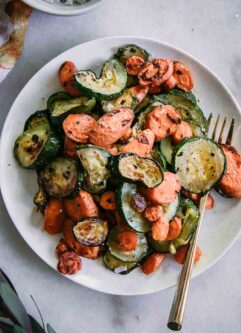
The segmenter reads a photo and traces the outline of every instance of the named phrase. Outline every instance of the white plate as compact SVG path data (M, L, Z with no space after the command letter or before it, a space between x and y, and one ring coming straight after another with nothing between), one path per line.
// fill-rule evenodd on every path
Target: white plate
M91 0L88 2L82 5L75 5L69 6L62 4L52 4L47 2L43 0L23 0L25 3L32 7L47 13L58 15L66 16L79 15L86 13L96 8L100 5L103 0Z
M94 68L112 56L117 47L129 43L135 43L145 48L154 56L165 57L182 61L190 68L193 74L195 83L195 93L206 116L212 111L216 116L218 113L227 114L229 118L235 117L240 126L241 122L240 109L228 90L215 75L197 60L183 52L171 46L152 40L134 37L112 37L91 41L77 46L63 53L44 66L25 86L15 101L7 117L3 130L0 151L1 160L0 165L0 175L2 194L9 213L19 232L32 249L48 264L56 270L57 260L54 253L58 237L50 236L42 230L42 216L34 213L32 200L37 188L35 172L21 169L14 159L12 152L14 140L22 132L25 119L36 110L46 108L46 99L53 93L62 89L58 82L58 69L65 60L72 60L81 69ZM74 276L67 277L80 284L96 290L112 294L127 295L147 294L165 289L175 284L181 267L171 259L166 259L161 268L151 276L146 276L138 269L125 276L115 274L105 268L101 261L94 261L83 259L83 270ZM221 257L233 243L238 236L240 229L241 201L233 199L227 200L215 194L216 204L214 209L206 212L199 242L204 254L200 261L194 268L193 277L203 272ZM241 143L236 132L234 143L239 150L241 150Z

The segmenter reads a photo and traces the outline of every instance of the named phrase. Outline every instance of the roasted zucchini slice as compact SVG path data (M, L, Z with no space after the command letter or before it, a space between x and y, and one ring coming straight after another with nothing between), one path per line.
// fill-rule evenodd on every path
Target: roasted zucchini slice
M157 161L163 169L166 169L167 167L167 161L163 154L162 153L159 149L157 143L155 143L152 149L151 153L151 157Z
M45 165L57 155L61 147L60 140L54 131L50 128L51 127L47 124L32 128L31 128L21 134L16 140L14 146L14 155L17 160L22 168L35 169L41 168Z
M144 49L134 44L128 44L128 45L118 48L117 53L113 56L116 58L123 64L125 65L126 62L129 57L133 56L137 56L143 58L146 62L149 58L150 54Z
M155 241L152 237L150 232L147 237L149 246L156 251L166 253L171 252L169 253L175 254L177 249L184 245L186 245L190 240L197 226L199 218L199 210L190 200L186 199L182 199L178 209L177 215L182 221L182 228L181 232L177 238L173 240L169 241L168 240L162 241Z
M201 194L205 193L215 186L221 178L225 171L226 165L226 159L222 150L218 144L210 139L193 137L182 141L177 147L174 158L174 169L179 178L184 189L191 192Z
M125 154L121 154L117 156L110 156L108 165L110 170L112 174L120 177L124 181L136 183L139 183L149 188L153 188L160 184L163 180L163 174L160 166L158 162L151 158L143 158L133 153L127 153Z
M147 95L142 101L140 104L138 104L134 111L135 111L136 114L139 113L141 114L148 106L149 105L152 103L152 99L151 97Z
M75 86L88 96L93 97L99 100L111 100L115 98L121 94L125 88L127 83L127 73L123 65L116 59L113 59L106 62L103 66L101 73L100 78L96 77L95 73L89 70L82 70L76 73L73 81Z
M73 198L79 192L82 179L82 174L80 170L76 161L70 158L57 157L51 162L46 165L44 169L40 170L38 173L38 181L43 187L45 191L50 197L59 198L59 199L64 198Z
M170 136L165 138L160 142L160 150L162 154L165 158L167 162L171 165L172 163L173 158L174 146L172 143L171 137Z
M74 236L79 243L83 245L90 246L98 246L104 243L105 240L108 234L108 226L107 221L101 219L97 217L91 217L80 220L76 223L73 228L73 232Z
M28 118L25 123L24 127L24 131L38 127L44 125L49 125L48 112L47 110L40 110L42 111L37 111Z
M115 273L125 275L129 273L141 263L137 262L126 262L119 259L113 256L109 250L107 250L105 254L103 256L103 261L107 269L108 269L114 272Z
M102 111L105 113L111 112L113 110L120 107L128 107L134 110L139 103L137 98L135 94L130 91L129 89L125 89L123 93L121 95L114 99L110 101L103 100L101 103L102 107Z
M156 95L153 97L155 101L158 101L164 104L172 105L180 115L183 119L187 119L192 120L199 124L203 132L207 132L207 121L202 111L198 105L193 103L190 99L186 97L184 93L177 92L175 91L168 92L170 93Z
M169 221L170 221L176 216L179 206L180 201L180 197L181 196L177 195L176 199L169 204L167 204L163 205L163 209L165 214L166 219Z
M85 96L82 96L77 98L65 99L61 100L53 99L50 95L51 102L48 103L49 110L50 114L51 123L55 126L57 127L62 125L63 120L70 114L89 113L92 111L96 104L96 100L93 98L89 98Z
M84 175L83 186L86 190L92 193L99 193L105 189L106 187L107 180L110 176L110 172L107 168L108 159L111 155L105 149L92 145L84 145L77 148L77 153L84 171Z
M184 97L189 100L194 104L197 104L197 100L195 95L194 95L192 91L188 92L184 92L183 90L176 88L174 88L171 92L177 95Z
M131 251L125 251L121 250L118 244L117 237L119 233L124 229L120 228L122 227L116 226L114 227L113 227L109 234L107 241L107 243L109 250L113 256L125 262L136 262L141 260L146 255L148 251L148 247L147 240L144 234L142 233L137 233L138 241L138 243L136 249Z
M202 130L201 126L194 121L192 121L188 119L183 119L186 120L188 122L192 130L193 136L200 137L205 137L206 135L205 131Z
M151 225L148 221L144 219L142 213L136 212L132 206L131 203L132 198L134 194L138 193L137 186L134 184L127 183L122 183L119 187L118 186L116 198L117 196L117 207L118 211L122 218L127 224L131 228L138 232L142 232L143 233L147 232L151 230Z

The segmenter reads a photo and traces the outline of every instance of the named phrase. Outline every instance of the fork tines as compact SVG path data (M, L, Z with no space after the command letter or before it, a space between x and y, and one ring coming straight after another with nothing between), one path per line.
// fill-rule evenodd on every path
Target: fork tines
M228 134L226 140L226 144L230 146L232 141L235 121L233 117L229 128ZM227 120L227 117L225 116L222 124L218 140L217 142L222 145L224 132ZM220 119L220 114L218 114L214 127L211 138L215 141L216 139L216 135ZM208 118L207 125L208 131L210 130L210 126L212 121L213 115L212 113L211 113Z

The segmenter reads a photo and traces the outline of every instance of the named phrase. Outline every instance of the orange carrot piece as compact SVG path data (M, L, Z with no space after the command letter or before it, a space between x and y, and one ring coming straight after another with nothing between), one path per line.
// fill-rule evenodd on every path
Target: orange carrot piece
M169 224L169 229L168 234L166 240L171 240L176 238L180 234L182 227L181 219L177 217L175 217Z
M187 255L188 247L189 249L189 244L186 245L181 247L177 250L177 251L175 255L175 260L180 264L184 264ZM194 263L198 262L202 255L202 251L198 245L196 248Z
M117 241L121 250L124 251L130 251L135 250L138 244L138 240L136 232L132 230L123 230L118 234L117 239Z
M45 209L44 214L44 229L50 234L57 234L61 232L62 232L63 227L63 223L65 216L65 214L63 204L61 200L53 199L51 199L48 203Z
M59 70L59 78L61 85L65 87L67 81L77 72L77 68L72 61L65 61L61 66Z
M99 212L91 194L86 191L82 190L80 190L80 191L76 197L72 199L65 199L64 202L64 206L66 213L69 217L75 221L77 221L81 219L89 217L98 216Z
M106 192L101 195L100 200L100 206L105 209L108 210L116 210L116 199L115 192L113 192L109 191L111 192Z
M148 275L152 273L158 269L162 263L165 257L164 254L158 253L152 253L146 260L142 265L141 268L144 273L144 274Z

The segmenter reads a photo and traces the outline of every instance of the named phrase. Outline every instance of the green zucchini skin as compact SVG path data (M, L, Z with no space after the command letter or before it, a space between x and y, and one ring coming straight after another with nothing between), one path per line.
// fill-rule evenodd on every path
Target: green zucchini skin
M50 111L52 108L53 103L57 101L61 101L73 99L73 97L69 94L67 92L59 91L61 92L57 92L49 96L48 100L47 101L47 109Z
M48 104L50 116L50 119L53 126L57 127L61 127L64 120L69 114L91 113L96 104L96 100L93 98L89 98L85 96L83 96L76 98L71 98L58 99L59 94L60 93L56 93L58 94L55 99L51 96L49 97L50 101Z
M188 92L184 92L183 90L176 88L174 88L171 92L180 96L182 96L189 100L194 104L197 104L197 100L195 95L194 95L192 91Z
M49 197L52 198L63 199L61 198L71 199L75 197L78 193L80 191L81 185L83 179L83 175L79 167L77 162L71 158L61 157L57 157L49 163L42 169L38 171L38 183L42 186Z
M139 46L134 44L128 44L126 45L118 48L118 49L114 56L114 58L117 58L121 63L125 65L126 62L129 57L133 56L137 56L143 58L147 62L150 56L150 55L146 50Z
M75 238L80 244L88 246L93 246L91 247L102 245L105 241L107 237L108 233L108 226L107 222L97 217L91 217L80 220L74 224L73 228L73 234Z
M90 70L84 70L77 72L74 76L73 82L74 86L82 92L87 96L95 98L98 100L112 100L122 94L122 93L126 87L127 83L127 73L125 68L117 59L112 59L104 63L99 80L96 76L94 72ZM113 83L113 87L107 91L103 88L94 87L94 83L98 83L101 84L101 79L103 83L105 79L108 75L107 73L110 73L110 68L108 72L108 67L115 69L119 77L114 78L115 81L119 79L118 85ZM91 82L90 84L86 83L87 77ZM110 80L110 78L107 79Z
M203 131L200 125L194 121L187 119L182 119L188 122L192 130L193 134L193 136L198 137L205 137L207 136L205 131Z
M164 157L169 165L172 165L173 160L173 156L175 149L174 145L172 143L171 137L169 136L160 141L160 146L159 144L160 150L161 152Z
M77 149L77 153L79 157L82 166L83 172L83 182L82 187L91 193L96 194L100 194L105 190L107 183L108 178L110 177L110 173L107 167L108 159L111 156L109 152L103 148L92 145L80 145ZM95 165L94 163L95 160Z
M152 238L151 233L147 234L148 243L151 248L156 251L164 253L169 253L175 254L178 249L182 246L186 245L190 240L197 226L200 214L198 208L194 205L192 201L188 199L181 199L181 201L178 210L177 215L182 221L182 231L176 239L172 240L157 241Z
M199 194L204 194L206 193L217 184L222 177L226 171L226 158L220 146L214 141L210 139L203 137L190 137L192 138L187 138L181 141L181 143L176 146L174 154L173 165L175 171L179 177L182 186L186 191ZM179 171L183 169L178 165L178 160L183 159L183 148L187 147L186 148L188 152L188 158L192 158L193 152L191 146L192 143L196 144L197 140L204 144L208 144L209 143L212 148L209 158L206 162L210 165L210 159L219 153L220 158L222 159L222 163L220 161L214 165L218 167L221 165L223 169L219 173L214 181L212 174L212 180L210 177L210 184L200 184L195 188L193 183L192 185L185 184L185 180L187 179L189 170L188 171L187 161L185 161L185 169L186 167L185 175L185 179L181 177ZM207 167L203 165L203 169L207 170ZM198 166L196 169L200 168L200 160ZM197 176L195 179L201 181ZM192 166L195 164L190 162ZM215 153L212 152L215 148ZM184 167L184 162L183 165Z
M30 115L30 116L26 121L24 127L24 131L38 127L44 125L48 125L49 123L48 110L39 110L41 111L36 111L34 114Z
M193 103L193 101L189 100L191 99L186 97L185 93L181 93L176 91L171 91L170 93L156 95L152 98L156 101L158 101L164 104L172 105L180 115L183 119L189 119L194 121L199 124L203 132L207 133L207 121L201 109L198 105Z
M141 114L153 101L151 97L147 95L142 101L140 104L138 104L134 111L135 111L136 114Z
M151 229L151 224L146 220L144 218L142 214L135 211L131 206L130 202L133 195L138 192L136 184L124 183L122 183L118 188L116 194L117 209L121 217L130 228L138 232L145 233L150 231Z
M127 82L126 87L128 88L138 85L138 77L136 76L134 76L127 74Z
M139 261L148 254L148 246L146 238L144 233L136 233L138 240L138 244L135 250L131 251L122 251L119 247L117 239L118 235L118 234L124 229L118 226L114 226L111 230L108 237L107 242L107 244L109 248L109 250L113 256L125 262L135 262Z
M113 100L110 101L106 100L101 101L102 111L103 113L107 113L112 111L117 108L122 107L128 107L132 109L133 110L136 108L139 103L137 98L134 93L133 93L127 89L125 89L122 94Z
M118 274L125 275L129 273L141 264L141 262L126 262L119 259L115 257L111 254L110 250L108 250L104 253L103 257L103 261L106 268Z
M152 188L158 186L163 180L163 175L161 167L157 161L151 158L144 158L140 157L136 154L132 153L127 153L123 154L120 154L116 156L111 156L108 161L108 167L112 175L120 178L122 181L127 182L144 185L145 186L149 188ZM141 180L137 180L130 178L132 177L127 177L122 174L125 172L120 170L120 164L122 161L122 159L131 158L144 162L147 161L147 163L152 162L153 166L154 164L157 170L158 170L159 174L155 181L154 185L148 185L146 181L142 179Z
M176 199L172 202L168 204L163 205L163 209L167 220L170 222L176 215L179 210L179 206L181 201L180 196L180 194L178 194Z
M162 153L158 147L158 145L159 144L155 143L152 149L151 154L152 158L154 159L159 163L163 170L167 170L167 165L168 165L167 161L165 157Z
M14 155L16 159L22 168L31 169L39 169L43 167L51 160L55 158L59 152L61 148L61 142L59 138L55 132L47 125L43 125L38 127L30 129L22 133L16 140L14 146ZM39 134L44 133L45 140L39 140Z

